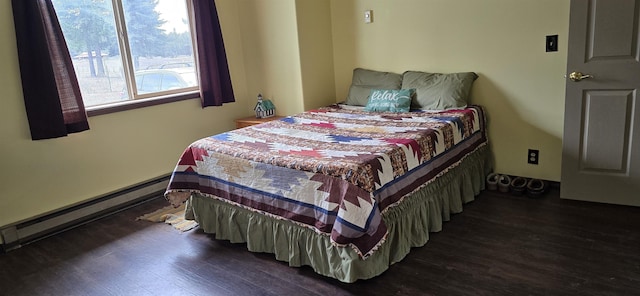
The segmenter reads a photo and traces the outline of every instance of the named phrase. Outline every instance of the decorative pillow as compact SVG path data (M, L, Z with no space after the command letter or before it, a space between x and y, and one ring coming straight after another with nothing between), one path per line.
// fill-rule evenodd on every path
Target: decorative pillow
M412 88L416 90L416 96L411 105L412 109L435 110L442 110L454 108L464 108L468 103L468 97L473 83L478 77L475 73L471 72L443 74L439 73L430 73L414 71L408 71L403 73L402 88L407 89Z
M369 95L370 95L372 89L378 89L397 90L401 89L402 80L402 76L403 75L389 72L383 72L358 68L353 71L352 83L345 103L349 105L364 106L367 104Z
M414 90L412 89L391 90L381 89L371 90L368 102L365 107L365 111L388 112L408 112L410 109L412 95Z

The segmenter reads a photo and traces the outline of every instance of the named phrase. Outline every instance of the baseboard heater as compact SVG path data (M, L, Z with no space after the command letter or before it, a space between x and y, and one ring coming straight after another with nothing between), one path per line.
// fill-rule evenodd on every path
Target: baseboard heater
M57 210L52 212L10 225L4 226L0 229L0 235L2 239L1 250L6 252L66 230L79 226L117 212L154 198L161 196L168 184L170 176L166 175L111 193L107 194L85 202Z

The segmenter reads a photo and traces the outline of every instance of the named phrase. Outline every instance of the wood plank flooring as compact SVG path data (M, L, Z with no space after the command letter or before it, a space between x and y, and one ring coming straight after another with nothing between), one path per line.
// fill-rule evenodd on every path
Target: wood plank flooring
M135 221L136 217L166 205L165 201L159 198L130 209L28 245L0 256L0 295L640 295L640 208L561 200L556 188L540 199L531 199L486 191L443 226L443 231L432 235L426 246L415 249L402 261L374 279L347 284L315 274L309 267L291 268L285 263L276 261L272 255L249 253L244 245L218 241L198 230L182 233L165 224Z

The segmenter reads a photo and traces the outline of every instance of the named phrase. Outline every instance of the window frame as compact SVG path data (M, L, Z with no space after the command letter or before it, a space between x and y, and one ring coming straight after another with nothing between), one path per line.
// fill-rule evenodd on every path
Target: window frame
M188 92L183 92L167 95L136 99L130 99L126 101L110 103L108 104L85 107L87 115L89 117L136 109L180 101L200 98L200 94L199 91L192 91Z

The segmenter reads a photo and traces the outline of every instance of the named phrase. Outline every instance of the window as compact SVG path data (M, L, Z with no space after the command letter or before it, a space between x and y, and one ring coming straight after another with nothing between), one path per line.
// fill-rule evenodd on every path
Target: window
M196 93L199 89L194 58L193 42L189 17L187 11L187 0L52 0L73 62L85 106L89 109L121 104L137 100L157 98L188 93Z

